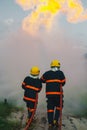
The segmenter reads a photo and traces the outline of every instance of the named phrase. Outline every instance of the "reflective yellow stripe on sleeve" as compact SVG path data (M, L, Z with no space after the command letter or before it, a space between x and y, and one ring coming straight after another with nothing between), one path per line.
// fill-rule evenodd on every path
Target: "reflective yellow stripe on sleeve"
M40 89L33 86L27 85L24 87L27 88L32 89L37 91L40 90Z

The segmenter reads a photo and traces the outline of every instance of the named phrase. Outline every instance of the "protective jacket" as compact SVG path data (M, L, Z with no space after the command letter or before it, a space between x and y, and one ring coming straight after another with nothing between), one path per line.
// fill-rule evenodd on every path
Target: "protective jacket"
M31 77L32 76L27 76L24 80L22 84L22 88L25 90L23 99L25 99L23 100L27 102L30 101L35 102L36 100L35 101L36 97L36 94L38 91L39 93L42 87L42 84L39 78L33 78L33 76Z
M60 95L60 85L61 83L63 87L66 81L64 73L62 71L58 70L56 71L50 70L46 72L42 75L41 80L43 83L46 83L46 97L49 98L47 97L52 97Z
M49 124L53 124L53 120L56 120L57 123L60 115L60 108L61 110L60 105L60 97L61 93L63 95L63 89L62 92L60 92L60 83L63 87L66 81L64 74L64 73L57 68L51 68L53 69L46 72L42 75L41 80L43 83L46 83L46 89L47 105L47 110L48 120ZM62 100L62 105L63 103L63 98ZM62 106L63 108L63 105Z

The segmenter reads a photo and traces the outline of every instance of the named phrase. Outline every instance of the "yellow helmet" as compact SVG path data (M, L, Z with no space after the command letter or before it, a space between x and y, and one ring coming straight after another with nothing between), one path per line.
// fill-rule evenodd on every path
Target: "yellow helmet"
M33 75L39 75L40 71L40 70L37 66L33 66L30 71L30 74Z
M52 67L56 67L60 68L60 61L58 60L53 60L50 65Z

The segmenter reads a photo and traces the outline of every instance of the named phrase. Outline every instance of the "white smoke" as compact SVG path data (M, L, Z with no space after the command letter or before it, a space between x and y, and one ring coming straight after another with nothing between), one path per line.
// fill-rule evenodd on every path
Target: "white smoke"
M84 48L79 47L79 43L78 45L79 39L70 39L72 38L68 36L66 32L68 31L62 29L62 31L58 26L57 30L53 29L53 32L47 33L43 32L35 37L30 36L20 30L17 34L12 35L6 40L1 41L0 48L0 57L1 61L0 68L0 88L1 86L0 94L0 98L5 98L9 99L12 98L16 98L18 103L23 102L22 99L24 92L21 87L21 84L25 77L25 76L29 75L30 68L34 65L40 66L39 67L41 71L40 76L46 71L50 69L50 64L51 60L55 59L59 59L61 63L61 70L64 71L66 78L67 83L64 87L64 92L65 98L64 96L65 104L65 109L67 109L67 111L70 106L73 106L75 108L79 108L80 106L80 95L87 93L87 88L86 90L87 82L87 74L86 72L87 68L86 64L87 60L84 56L87 52L87 48L83 49ZM45 98L45 92L39 94L40 98L39 103L40 106L46 103Z

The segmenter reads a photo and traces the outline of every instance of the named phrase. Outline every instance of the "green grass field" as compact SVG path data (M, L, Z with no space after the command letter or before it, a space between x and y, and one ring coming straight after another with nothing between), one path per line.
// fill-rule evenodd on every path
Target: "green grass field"
M0 130L19 130L21 126L20 127L20 122L16 121L9 121L8 122L7 117L10 116L11 113L13 112L17 112L23 109L21 108L19 108L14 105L10 103L8 103L0 102Z

